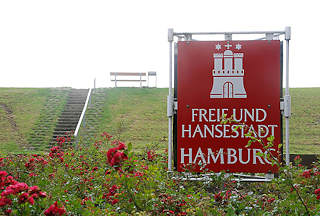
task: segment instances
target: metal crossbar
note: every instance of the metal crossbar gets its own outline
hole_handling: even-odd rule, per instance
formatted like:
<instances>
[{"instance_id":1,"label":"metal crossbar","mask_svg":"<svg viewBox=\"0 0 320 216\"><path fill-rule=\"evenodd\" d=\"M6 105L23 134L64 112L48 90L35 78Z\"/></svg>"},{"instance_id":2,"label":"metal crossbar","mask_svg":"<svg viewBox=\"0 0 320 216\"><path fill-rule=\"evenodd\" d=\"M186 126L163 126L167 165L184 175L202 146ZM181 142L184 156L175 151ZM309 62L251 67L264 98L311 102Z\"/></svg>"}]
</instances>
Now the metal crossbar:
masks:
<instances>
[{"instance_id":1,"label":"metal crossbar","mask_svg":"<svg viewBox=\"0 0 320 216\"><path fill-rule=\"evenodd\" d=\"M172 179L184 181L197 181L206 182L208 183L213 181L213 176L219 176L223 174L222 173L214 173L200 174L182 173L178 175L176 174L178 173L168 172L168 174L173 174ZM222 175L224 175L225 179L231 177L232 180L239 182L270 182L274 178L274 174L263 176L262 176L239 174L233 173L235 174L229 174L227 173Z\"/></svg>"},{"instance_id":2,"label":"metal crossbar","mask_svg":"<svg viewBox=\"0 0 320 216\"><path fill-rule=\"evenodd\" d=\"M285 31L237 31L233 32L173 32L173 35L176 36L194 35L226 35L243 34L284 34L287 32Z\"/></svg>"}]
</instances>

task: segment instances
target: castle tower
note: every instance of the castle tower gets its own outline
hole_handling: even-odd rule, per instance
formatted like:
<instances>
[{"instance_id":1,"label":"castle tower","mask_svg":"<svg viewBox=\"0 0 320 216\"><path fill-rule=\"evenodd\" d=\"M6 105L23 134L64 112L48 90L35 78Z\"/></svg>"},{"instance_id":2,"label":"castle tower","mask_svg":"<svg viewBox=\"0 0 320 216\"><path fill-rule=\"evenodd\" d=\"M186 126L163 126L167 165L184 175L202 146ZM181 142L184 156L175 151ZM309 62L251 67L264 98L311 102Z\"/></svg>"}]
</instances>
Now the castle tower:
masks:
<instances>
[{"instance_id":1,"label":"castle tower","mask_svg":"<svg viewBox=\"0 0 320 216\"><path fill-rule=\"evenodd\" d=\"M228 48L222 53L213 53L214 63L214 70L212 71L213 79L213 84L212 89L210 94L210 98L247 98L247 95L244 86L243 80L244 76L243 61L244 53L233 53L229 48L233 46L228 43L228 44L224 46ZM220 50L221 49L221 45L217 44L215 49ZM241 46L239 43L236 45L236 49L240 50ZM224 66L222 69L222 65Z\"/></svg>"},{"instance_id":2,"label":"castle tower","mask_svg":"<svg viewBox=\"0 0 320 216\"><path fill-rule=\"evenodd\" d=\"M222 71L226 74L231 74L233 70L233 52L230 50L226 50L224 53L224 57L223 55L224 61L224 71Z\"/></svg>"},{"instance_id":3,"label":"castle tower","mask_svg":"<svg viewBox=\"0 0 320 216\"><path fill-rule=\"evenodd\" d=\"M223 69L222 68L222 64L223 56L222 52L221 54L219 53L215 53L213 54L214 60L214 71L221 71L221 73Z\"/></svg>"}]
</instances>

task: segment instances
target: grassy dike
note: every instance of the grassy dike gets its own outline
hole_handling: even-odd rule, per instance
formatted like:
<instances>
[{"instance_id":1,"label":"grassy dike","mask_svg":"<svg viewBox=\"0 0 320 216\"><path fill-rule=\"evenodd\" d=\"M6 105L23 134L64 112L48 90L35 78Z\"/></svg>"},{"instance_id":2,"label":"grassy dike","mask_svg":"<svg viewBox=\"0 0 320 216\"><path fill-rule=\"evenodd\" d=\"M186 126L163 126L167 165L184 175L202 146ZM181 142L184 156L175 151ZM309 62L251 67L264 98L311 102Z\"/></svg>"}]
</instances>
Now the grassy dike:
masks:
<instances>
[{"instance_id":1,"label":"grassy dike","mask_svg":"<svg viewBox=\"0 0 320 216\"><path fill-rule=\"evenodd\" d=\"M127 143L131 142L134 146L134 149L142 150L146 147L153 148L157 146L162 149L167 147L167 134L166 99L168 93L168 89L154 88L109 88L100 90L105 92L105 101L96 107L102 110L101 114L96 118L92 141L100 139L99 135L105 131ZM31 132L40 116L41 109L50 93L50 89L32 89L0 88L0 104L6 104L0 107L0 152L21 152L22 148L28 145L27 138ZM289 90L292 97L292 116L290 120L290 149L291 153L305 154L320 154L320 88L293 88Z\"/></svg>"},{"instance_id":2,"label":"grassy dike","mask_svg":"<svg viewBox=\"0 0 320 216\"><path fill-rule=\"evenodd\" d=\"M167 129L166 106L166 101L167 89L145 88L111 88L105 89L106 93L106 102L103 109L104 111L99 122L99 128L96 133L97 138L98 140L100 134L105 131L122 141L127 143L131 142L135 148L141 150L148 146L157 146L164 148L167 143Z\"/></svg>"},{"instance_id":3,"label":"grassy dike","mask_svg":"<svg viewBox=\"0 0 320 216\"><path fill-rule=\"evenodd\" d=\"M112 88L110 89L105 89L107 96L103 115L99 121L99 129L96 134L97 136L104 131L116 136L121 140L125 142L130 142L135 145L135 149L143 150L146 146L157 145L162 148L166 148L167 144L167 134L166 97L168 94L168 89L124 88ZM289 90L292 97L292 116L290 120L290 153L307 154L320 154L320 88L293 88Z\"/></svg>"},{"instance_id":4,"label":"grassy dike","mask_svg":"<svg viewBox=\"0 0 320 216\"><path fill-rule=\"evenodd\" d=\"M11 152L16 152L23 151L23 149L28 147L27 137L37 120L40 115L40 110L44 105L46 99L50 93L49 89L21 88L0 88L0 151Z\"/></svg>"},{"instance_id":5,"label":"grassy dike","mask_svg":"<svg viewBox=\"0 0 320 216\"><path fill-rule=\"evenodd\" d=\"M48 144L51 139L53 130L58 116L59 116L68 92L69 88L0 88L0 153L14 153L39 152L48 150Z\"/></svg>"},{"instance_id":6,"label":"grassy dike","mask_svg":"<svg viewBox=\"0 0 320 216\"><path fill-rule=\"evenodd\" d=\"M320 88L293 88L289 90L292 97L292 115L290 121L290 149L291 153L319 154L320 154Z\"/></svg>"}]
</instances>

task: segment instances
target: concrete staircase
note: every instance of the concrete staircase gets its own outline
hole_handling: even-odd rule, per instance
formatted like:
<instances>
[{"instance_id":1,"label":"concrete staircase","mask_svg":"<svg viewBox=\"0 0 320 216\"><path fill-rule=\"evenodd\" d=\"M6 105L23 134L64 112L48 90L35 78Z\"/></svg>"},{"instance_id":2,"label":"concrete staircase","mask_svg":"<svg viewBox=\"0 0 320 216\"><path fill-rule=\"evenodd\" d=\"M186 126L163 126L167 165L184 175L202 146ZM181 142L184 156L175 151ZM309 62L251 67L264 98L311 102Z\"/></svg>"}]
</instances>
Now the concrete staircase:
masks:
<instances>
[{"instance_id":1,"label":"concrete staircase","mask_svg":"<svg viewBox=\"0 0 320 216\"><path fill-rule=\"evenodd\" d=\"M68 96L67 101L62 112L61 113L60 117L59 117L55 128L53 132L52 138L50 144L52 145L56 145L57 143L56 139L59 137L65 136L71 132L73 134L75 130L83 109L89 89L71 89ZM71 144L73 143L68 143Z\"/></svg>"}]
</instances>

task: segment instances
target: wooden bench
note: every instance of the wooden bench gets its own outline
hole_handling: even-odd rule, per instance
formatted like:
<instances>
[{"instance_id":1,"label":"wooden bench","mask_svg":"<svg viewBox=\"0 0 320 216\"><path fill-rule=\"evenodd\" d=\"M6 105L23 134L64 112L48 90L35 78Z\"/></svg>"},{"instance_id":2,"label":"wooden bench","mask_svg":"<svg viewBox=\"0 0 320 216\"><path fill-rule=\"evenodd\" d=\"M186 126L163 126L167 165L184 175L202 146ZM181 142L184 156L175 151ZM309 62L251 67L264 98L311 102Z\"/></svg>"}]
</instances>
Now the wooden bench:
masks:
<instances>
[{"instance_id":1,"label":"wooden bench","mask_svg":"<svg viewBox=\"0 0 320 216\"><path fill-rule=\"evenodd\" d=\"M142 83L148 81L148 86L149 84L149 76L156 76L156 72L151 71L147 73L145 72L110 72L110 77L111 81L115 82L115 87L117 87L117 82L138 82L140 83L140 87L142 87ZM120 78L119 80L119 77L132 77L135 79L130 79L126 78L122 79Z\"/></svg>"}]
</instances>

